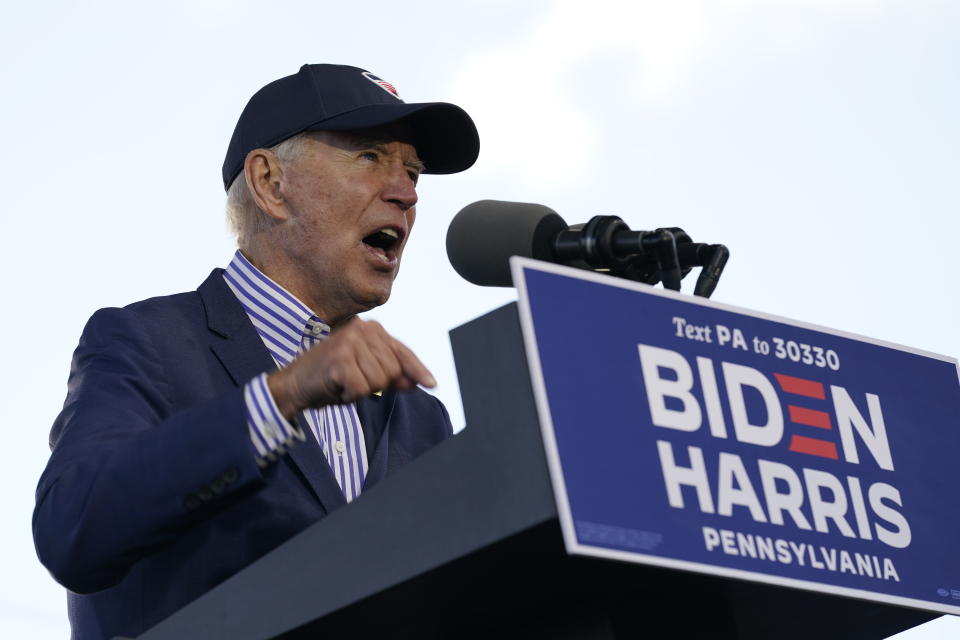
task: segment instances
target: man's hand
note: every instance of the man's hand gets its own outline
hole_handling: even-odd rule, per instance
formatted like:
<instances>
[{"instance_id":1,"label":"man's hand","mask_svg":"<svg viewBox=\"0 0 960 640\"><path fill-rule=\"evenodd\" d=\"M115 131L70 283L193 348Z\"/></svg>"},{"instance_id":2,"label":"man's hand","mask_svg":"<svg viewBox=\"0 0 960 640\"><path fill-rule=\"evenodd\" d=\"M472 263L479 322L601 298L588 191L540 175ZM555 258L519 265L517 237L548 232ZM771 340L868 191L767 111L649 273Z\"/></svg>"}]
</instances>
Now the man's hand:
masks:
<instances>
[{"instance_id":1,"label":"man's hand","mask_svg":"<svg viewBox=\"0 0 960 640\"><path fill-rule=\"evenodd\" d=\"M379 323L354 318L333 332L330 337L295 360L287 367L268 376L269 389L283 416L288 420L304 409L347 403L383 389L409 390L420 384L431 388L437 385L432 375L412 351L388 334Z\"/></svg>"}]
</instances>

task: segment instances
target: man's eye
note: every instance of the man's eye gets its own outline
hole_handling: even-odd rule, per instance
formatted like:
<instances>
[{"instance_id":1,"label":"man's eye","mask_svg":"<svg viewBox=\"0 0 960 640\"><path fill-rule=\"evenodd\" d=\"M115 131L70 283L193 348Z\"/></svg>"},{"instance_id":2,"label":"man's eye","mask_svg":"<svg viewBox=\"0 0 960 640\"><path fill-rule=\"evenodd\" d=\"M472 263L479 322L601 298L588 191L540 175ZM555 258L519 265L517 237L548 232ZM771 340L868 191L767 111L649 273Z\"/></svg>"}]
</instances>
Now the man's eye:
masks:
<instances>
[{"instance_id":1,"label":"man's eye","mask_svg":"<svg viewBox=\"0 0 960 640\"><path fill-rule=\"evenodd\" d=\"M415 171L408 171L408 175L415 186L418 183L419 173Z\"/></svg>"},{"instance_id":2,"label":"man's eye","mask_svg":"<svg viewBox=\"0 0 960 640\"><path fill-rule=\"evenodd\" d=\"M360 154L361 158L373 161L377 161L379 158L379 154L375 151L365 151Z\"/></svg>"}]
</instances>

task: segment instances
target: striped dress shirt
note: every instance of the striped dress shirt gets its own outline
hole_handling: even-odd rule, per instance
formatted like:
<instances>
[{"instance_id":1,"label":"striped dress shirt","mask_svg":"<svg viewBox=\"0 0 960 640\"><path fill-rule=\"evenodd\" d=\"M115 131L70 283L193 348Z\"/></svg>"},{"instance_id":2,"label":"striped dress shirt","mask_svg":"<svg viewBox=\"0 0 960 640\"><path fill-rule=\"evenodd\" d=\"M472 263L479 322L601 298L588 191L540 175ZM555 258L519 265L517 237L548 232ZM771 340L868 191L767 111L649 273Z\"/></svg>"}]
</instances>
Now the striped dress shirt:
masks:
<instances>
[{"instance_id":1,"label":"striped dress shirt","mask_svg":"<svg viewBox=\"0 0 960 640\"><path fill-rule=\"evenodd\" d=\"M224 273L224 279L243 307L263 342L279 368L287 366L298 356L329 337L330 327L298 299L251 264L238 249ZM360 495L368 465L364 437L355 405L351 403L306 410L300 415L318 442L348 502ZM297 439L304 439L302 431L283 418L267 386L267 373L263 373L246 383L244 392L250 437L258 453L258 463L265 465L272 461Z\"/></svg>"}]
</instances>

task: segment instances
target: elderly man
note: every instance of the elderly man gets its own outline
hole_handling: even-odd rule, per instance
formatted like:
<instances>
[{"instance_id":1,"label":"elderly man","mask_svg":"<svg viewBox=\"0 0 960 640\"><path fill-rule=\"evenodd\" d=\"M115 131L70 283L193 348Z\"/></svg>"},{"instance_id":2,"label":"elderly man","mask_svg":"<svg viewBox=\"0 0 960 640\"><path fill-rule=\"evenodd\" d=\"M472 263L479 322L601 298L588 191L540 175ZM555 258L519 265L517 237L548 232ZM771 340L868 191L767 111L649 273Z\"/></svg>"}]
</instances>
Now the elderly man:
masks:
<instances>
[{"instance_id":1,"label":"elderly man","mask_svg":"<svg viewBox=\"0 0 960 640\"><path fill-rule=\"evenodd\" d=\"M296 533L355 498L386 475L450 435L450 423L443 406L416 386L434 386L433 377L415 355L378 325L355 316L387 301L415 218L416 184L421 173L452 173L472 166L480 145L470 116L452 104L405 104L391 85L362 69L333 65L306 65L297 73L269 84L253 96L238 121L223 167L229 214L238 234L239 249L226 270L216 269L195 292L145 300L120 309L101 309L89 320L73 358L67 400L51 431L52 455L37 489L33 534L40 559L67 589L74 639L139 634Z\"/></svg>"}]
</instances>

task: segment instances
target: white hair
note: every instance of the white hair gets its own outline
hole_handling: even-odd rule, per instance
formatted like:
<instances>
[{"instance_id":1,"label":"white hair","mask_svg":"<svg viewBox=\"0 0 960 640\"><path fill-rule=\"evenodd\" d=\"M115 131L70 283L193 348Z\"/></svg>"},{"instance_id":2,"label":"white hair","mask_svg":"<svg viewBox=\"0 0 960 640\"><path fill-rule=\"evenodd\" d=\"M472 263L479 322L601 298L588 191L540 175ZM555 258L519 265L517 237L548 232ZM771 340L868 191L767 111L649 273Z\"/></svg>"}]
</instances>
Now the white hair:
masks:
<instances>
[{"instance_id":1,"label":"white hair","mask_svg":"<svg viewBox=\"0 0 960 640\"><path fill-rule=\"evenodd\" d=\"M238 246L244 249L254 235L270 228L272 221L257 205L248 187L244 173L242 169L227 191L226 206L226 214L228 223L232 232L236 237ZM311 132L304 132L285 140L269 149L277 156L283 166L296 161L302 156L306 147L305 143L311 136Z\"/></svg>"}]
</instances>

